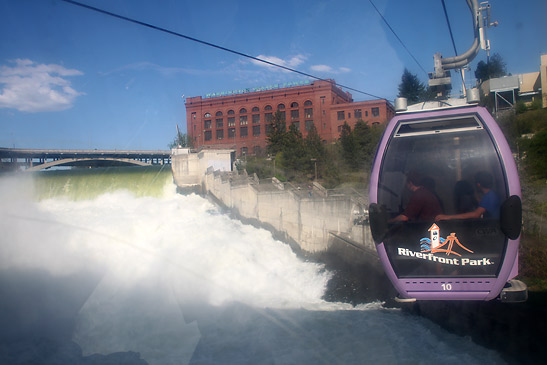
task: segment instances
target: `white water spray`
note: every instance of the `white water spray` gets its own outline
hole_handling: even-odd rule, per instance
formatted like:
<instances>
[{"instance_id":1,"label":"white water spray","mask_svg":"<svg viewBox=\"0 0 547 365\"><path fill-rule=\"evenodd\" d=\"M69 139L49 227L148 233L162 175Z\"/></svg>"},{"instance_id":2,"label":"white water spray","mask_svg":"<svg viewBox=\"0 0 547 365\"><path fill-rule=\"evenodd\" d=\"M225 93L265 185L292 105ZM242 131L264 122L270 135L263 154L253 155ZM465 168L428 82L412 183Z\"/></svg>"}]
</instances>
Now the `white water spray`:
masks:
<instances>
[{"instance_id":1,"label":"white water spray","mask_svg":"<svg viewBox=\"0 0 547 365\"><path fill-rule=\"evenodd\" d=\"M15 193L23 184L8 179L1 181L0 196L5 203L0 209L0 230L3 234L1 243L0 270L7 273L36 272L52 280L47 290L62 293L43 311L55 319L62 304L64 313L73 311L71 337L82 349L84 355L134 351L150 364L219 363L356 363L371 362L396 363L401 359L424 362L423 347L441 349L430 355L431 361L480 363L500 361L496 354L443 331L420 318L405 318L397 311L382 310L377 303L354 308L347 304L326 302L321 299L330 276L321 265L300 260L286 244L273 239L269 232L246 225L223 214L208 201L195 195L185 196L175 194L173 186L169 185L163 198L137 197L129 192L119 191L108 193L91 200L73 201L57 197L36 204L24 194ZM62 291L59 282L70 281L69 290Z\"/></svg>"}]
</instances>

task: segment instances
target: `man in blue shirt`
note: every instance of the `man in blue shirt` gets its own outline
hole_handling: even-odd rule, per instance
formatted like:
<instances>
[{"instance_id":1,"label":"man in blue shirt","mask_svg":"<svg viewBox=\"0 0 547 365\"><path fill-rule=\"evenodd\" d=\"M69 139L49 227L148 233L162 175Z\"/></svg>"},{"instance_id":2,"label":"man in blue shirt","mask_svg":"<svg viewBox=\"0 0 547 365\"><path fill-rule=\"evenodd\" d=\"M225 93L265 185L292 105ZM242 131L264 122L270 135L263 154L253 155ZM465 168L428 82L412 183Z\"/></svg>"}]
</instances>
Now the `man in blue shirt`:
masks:
<instances>
[{"instance_id":1,"label":"man in blue shirt","mask_svg":"<svg viewBox=\"0 0 547 365\"><path fill-rule=\"evenodd\" d=\"M469 212L453 215L447 215L441 214L436 216L435 220L465 219L478 218L482 217L485 218L493 218L498 219L500 215L500 201L496 193L492 190L493 184L493 180L492 175L484 171L476 173L475 178L476 185L482 196L479 205L475 210Z\"/></svg>"}]
</instances>

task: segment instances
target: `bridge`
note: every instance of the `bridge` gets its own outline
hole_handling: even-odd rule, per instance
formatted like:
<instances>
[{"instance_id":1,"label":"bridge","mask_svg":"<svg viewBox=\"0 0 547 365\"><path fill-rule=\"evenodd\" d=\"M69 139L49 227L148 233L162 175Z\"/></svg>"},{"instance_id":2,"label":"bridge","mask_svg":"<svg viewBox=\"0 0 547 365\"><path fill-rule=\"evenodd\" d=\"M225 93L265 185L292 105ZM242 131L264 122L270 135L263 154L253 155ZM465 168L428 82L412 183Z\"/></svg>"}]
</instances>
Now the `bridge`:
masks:
<instances>
[{"instance_id":1,"label":"bridge","mask_svg":"<svg viewBox=\"0 0 547 365\"><path fill-rule=\"evenodd\" d=\"M30 149L0 148L0 171L5 169L12 170L23 169L26 171L36 171L50 168L55 166L86 167L127 166L134 165L141 166L145 166L169 164L171 161L171 151L153 150L149 151L127 150L74 150L52 149Z\"/></svg>"}]
</instances>

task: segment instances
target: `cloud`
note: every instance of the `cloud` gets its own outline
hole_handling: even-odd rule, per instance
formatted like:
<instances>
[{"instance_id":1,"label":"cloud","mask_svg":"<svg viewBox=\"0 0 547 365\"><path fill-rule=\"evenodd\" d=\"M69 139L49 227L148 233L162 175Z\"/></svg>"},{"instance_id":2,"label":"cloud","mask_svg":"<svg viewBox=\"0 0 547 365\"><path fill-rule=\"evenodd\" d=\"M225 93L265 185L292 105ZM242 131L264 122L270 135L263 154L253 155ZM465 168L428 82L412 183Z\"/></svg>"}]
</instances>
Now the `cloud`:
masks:
<instances>
[{"instance_id":1,"label":"cloud","mask_svg":"<svg viewBox=\"0 0 547 365\"><path fill-rule=\"evenodd\" d=\"M297 55L285 60L274 56L258 55L257 58L265 61L286 67L291 68L295 68L297 67L306 61L307 57L303 55L299 54ZM270 65L256 60L251 60L251 62L259 66L275 69L275 66Z\"/></svg>"},{"instance_id":2,"label":"cloud","mask_svg":"<svg viewBox=\"0 0 547 365\"><path fill-rule=\"evenodd\" d=\"M309 68L313 71L318 72L319 72L335 74L346 73L351 71L352 70L346 67L341 67L337 69L332 68L331 66L325 65L314 65Z\"/></svg>"},{"instance_id":3,"label":"cloud","mask_svg":"<svg viewBox=\"0 0 547 365\"><path fill-rule=\"evenodd\" d=\"M2 65L0 68L0 108L10 108L25 112L33 112L56 111L65 110L73 106L76 97L83 94L73 89L66 77L83 75L83 73L74 69L68 69L60 65L50 64L39 64L27 59L15 59L13 67Z\"/></svg>"}]
</instances>

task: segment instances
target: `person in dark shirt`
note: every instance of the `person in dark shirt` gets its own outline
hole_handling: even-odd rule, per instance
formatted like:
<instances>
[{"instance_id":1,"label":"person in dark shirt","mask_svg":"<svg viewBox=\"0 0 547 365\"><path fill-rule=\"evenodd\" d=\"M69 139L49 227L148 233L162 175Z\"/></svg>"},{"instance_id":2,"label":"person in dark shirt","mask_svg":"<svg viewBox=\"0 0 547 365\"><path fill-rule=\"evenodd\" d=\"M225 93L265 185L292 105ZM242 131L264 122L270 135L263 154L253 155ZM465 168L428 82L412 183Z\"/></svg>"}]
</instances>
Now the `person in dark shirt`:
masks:
<instances>
[{"instance_id":1,"label":"person in dark shirt","mask_svg":"<svg viewBox=\"0 0 547 365\"><path fill-rule=\"evenodd\" d=\"M493 184L492 174L482 171L476 174L475 179L477 188L482 195L482 197L477 208L471 211L459 214L449 215L440 214L434 219L437 221L443 220L460 219L487 218L499 218L500 214L500 201L496 193L492 190Z\"/></svg>"},{"instance_id":2,"label":"person in dark shirt","mask_svg":"<svg viewBox=\"0 0 547 365\"><path fill-rule=\"evenodd\" d=\"M440 202L435 193L425 187L420 176L416 173L410 172L407 176L406 186L412 193L411 197L403 213L390 220L389 222L424 221L433 221L435 217L441 214L442 210Z\"/></svg>"}]
</instances>

